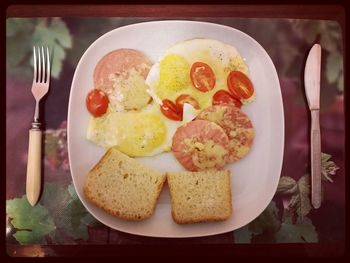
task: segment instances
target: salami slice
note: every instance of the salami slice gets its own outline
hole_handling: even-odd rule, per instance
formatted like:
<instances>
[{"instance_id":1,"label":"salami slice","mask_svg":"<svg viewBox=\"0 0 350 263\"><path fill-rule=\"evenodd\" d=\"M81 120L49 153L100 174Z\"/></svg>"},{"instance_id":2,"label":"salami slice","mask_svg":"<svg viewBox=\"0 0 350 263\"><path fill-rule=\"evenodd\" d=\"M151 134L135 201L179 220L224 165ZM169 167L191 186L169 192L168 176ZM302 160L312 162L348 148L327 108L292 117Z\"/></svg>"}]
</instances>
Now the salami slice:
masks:
<instances>
[{"instance_id":1,"label":"salami slice","mask_svg":"<svg viewBox=\"0 0 350 263\"><path fill-rule=\"evenodd\" d=\"M177 159L187 170L196 171L210 169L214 168L218 169L223 167L226 163L229 152L227 147L229 140L224 130L219 126L213 122L202 120L195 120L184 125L178 128L173 137L172 146L172 150Z\"/></svg>"},{"instance_id":2,"label":"salami slice","mask_svg":"<svg viewBox=\"0 0 350 263\"><path fill-rule=\"evenodd\" d=\"M117 75L121 75L128 72L133 68L139 70L145 80L152 65L152 64L148 58L142 53L136 50L132 49L117 49L105 55L97 64L95 68L93 77L95 87L103 90L111 88L113 86L113 82L111 79L113 74Z\"/></svg>"},{"instance_id":3,"label":"salami slice","mask_svg":"<svg viewBox=\"0 0 350 263\"><path fill-rule=\"evenodd\" d=\"M205 120L214 122L224 129L229 139L229 149L230 153L228 158L228 162L231 163L236 161L244 157L250 150L255 136L255 132L252 124L248 116L242 111L238 108L232 105L228 105L215 105L205 109L199 113L196 119L201 120Z\"/></svg>"},{"instance_id":4,"label":"salami slice","mask_svg":"<svg viewBox=\"0 0 350 263\"><path fill-rule=\"evenodd\" d=\"M151 98L147 92L147 85L145 84L145 80L148 74L152 64L146 56L137 50L129 49L119 49L106 54L97 64L93 74L95 88L101 89L103 91L107 94L111 105L116 111L131 110L138 110L143 108L150 102Z\"/></svg>"}]
</instances>

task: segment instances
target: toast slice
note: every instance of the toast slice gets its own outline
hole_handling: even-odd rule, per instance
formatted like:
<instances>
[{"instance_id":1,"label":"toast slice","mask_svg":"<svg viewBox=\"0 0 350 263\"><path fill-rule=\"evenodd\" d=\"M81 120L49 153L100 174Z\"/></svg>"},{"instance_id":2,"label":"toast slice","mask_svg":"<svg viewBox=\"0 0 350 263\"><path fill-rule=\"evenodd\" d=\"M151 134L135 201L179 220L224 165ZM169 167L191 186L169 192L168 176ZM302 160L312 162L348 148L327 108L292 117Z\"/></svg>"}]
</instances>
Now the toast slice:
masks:
<instances>
[{"instance_id":1,"label":"toast slice","mask_svg":"<svg viewBox=\"0 0 350 263\"><path fill-rule=\"evenodd\" d=\"M227 219L232 215L232 210L230 176L230 172L226 170L206 170L208 171L191 172L167 173L167 181L170 189L172 209L172 216L175 222L179 224L185 224L201 222L222 221Z\"/></svg>"},{"instance_id":2,"label":"toast slice","mask_svg":"<svg viewBox=\"0 0 350 263\"><path fill-rule=\"evenodd\" d=\"M109 149L96 165L92 169L88 174L84 187L84 193L88 200L97 206L103 209L107 212L117 217L128 220L140 221L149 218L153 213L164 183L166 179L166 175L150 168L144 165L122 153L114 147Z\"/></svg>"}]
</instances>

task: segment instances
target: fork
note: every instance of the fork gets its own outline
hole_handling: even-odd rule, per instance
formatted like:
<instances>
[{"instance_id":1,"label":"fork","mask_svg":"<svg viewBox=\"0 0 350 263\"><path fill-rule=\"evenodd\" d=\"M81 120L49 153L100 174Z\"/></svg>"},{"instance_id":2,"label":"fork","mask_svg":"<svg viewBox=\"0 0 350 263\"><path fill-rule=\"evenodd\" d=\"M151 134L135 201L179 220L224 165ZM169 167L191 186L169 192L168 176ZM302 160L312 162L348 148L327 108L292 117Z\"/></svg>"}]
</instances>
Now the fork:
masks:
<instances>
[{"instance_id":1,"label":"fork","mask_svg":"<svg viewBox=\"0 0 350 263\"><path fill-rule=\"evenodd\" d=\"M34 120L29 131L29 137L28 156L26 180L26 192L29 203L33 206L38 202L41 187L41 158L42 136L42 132L40 128L41 124L39 121L39 102L44 96L48 92L50 79L50 57L48 47L46 47L46 56L45 54L43 46L39 47L33 46L33 58L34 72L32 88L31 90L36 102L34 116Z\"/></svg>"}]
</instances>

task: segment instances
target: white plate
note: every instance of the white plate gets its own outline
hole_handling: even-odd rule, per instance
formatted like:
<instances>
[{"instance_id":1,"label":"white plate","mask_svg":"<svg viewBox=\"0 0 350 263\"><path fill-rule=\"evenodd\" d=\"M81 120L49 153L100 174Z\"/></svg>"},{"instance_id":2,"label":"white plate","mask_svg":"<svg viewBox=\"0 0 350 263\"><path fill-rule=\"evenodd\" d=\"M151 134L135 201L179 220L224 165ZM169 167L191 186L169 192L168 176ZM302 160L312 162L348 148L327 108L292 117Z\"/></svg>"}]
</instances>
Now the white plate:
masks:
<instances>
[{"instance_id":1,"label":"white plate","mask_svg":"<svg viewBox=\"0 0 350 263\"><path fill-rule=\"evenodd\" d=\"M283 106L278 77L272 61L262 46L251 37L240 31L226 26L209 23L186 21L159 21L135 24L115 29L107 33L95 41L86 51L82 57L76 69L71 88L68 115L68 147L71 172L77 194L89 212L98 220L111 228L130 233L139 235L159 237L191 237L204 236L222 233L234 230L247 224L257 217L267 206L275 193L281 172L284 144L284 123ZM167 187L163 189L154 214L150 219L140 222L130 222L119 219L110 215L93 205L84 197L83 186L88 172L103 154L104 150L85 140L89 116L85 106L85 99L88 92L93 86L93 72L96 64L106 53L119 48L132 48L143 52L155 63L165 50L177 42L198 37L212 38L235 46L245 59L249 67L251 78L256 88L256 100L243 108L250 118L256 131L256 136L250 153L240 161L227 167L231 170L233 215L229 220L222 222L193 224L189 225L178 225L172 221L169 191ZM139 158L139 160L161 171L169 171L182 170L170 153L153 157Z\"/></svg>"}]
</instances>

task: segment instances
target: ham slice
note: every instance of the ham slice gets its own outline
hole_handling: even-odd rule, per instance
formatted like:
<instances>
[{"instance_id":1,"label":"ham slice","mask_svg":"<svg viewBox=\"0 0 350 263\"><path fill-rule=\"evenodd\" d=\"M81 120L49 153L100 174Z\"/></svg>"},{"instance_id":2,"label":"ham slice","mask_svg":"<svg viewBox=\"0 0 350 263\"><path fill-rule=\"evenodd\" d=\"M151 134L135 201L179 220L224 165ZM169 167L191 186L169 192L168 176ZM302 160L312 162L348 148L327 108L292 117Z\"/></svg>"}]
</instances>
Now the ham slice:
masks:
<instances>
[{"instance_id":1,"label":"ham slice","mask_svg":"<svg viewBox=\"0 0 350 263\"><path fill-rule=\"evenodd\" d=\"M202 120L194 120L178 128L173 137L172 146L172 151L177 159L187 170L194 171L222 168L226 163L229 151L227 147L229 140L224 130L219 126L213 122Z\"/></svg>"},{"instance_id":2,"label":"ham slice","mask_svg":"<svg viewBox=\"0 0 350 263\"><path fill-rule=\"evenodd\" d=\"M252 124L248 116L242 111L238 108L232 105L226 104L221 105L215 105L205 109L199 113L196 119L201 120L205 120L214 122L224 129L229 139L229 149L230 153L229 155L228 162L231 163L237 161L245 156L250 150L255 136L255 132Z\"/></svg>"},{"instance_id":3,"label":"ham slice","mask_svg":"<svg viewBox=\"0 0 350 263\"><path fill-rule=\"evenodd\" d=\"M95 88L98 88L108 93L108 89L111 89L113 85L113 81L111 80L112 74L119 75L126 75L133 68L140 72L141 75L146 79L149 71L152 65L151 61L141 52L133 49L117 49L105 55L97 64L95 68L93 76Z\"/></svg>"},{"instance_id":4,"label":"ham slice","mask_svg":"<svg viewBox=\"0 0 350 263\"><path fill-rule=\"evenodd\" d=\"M99 60L95 68L93 76L95 88L99 89L106 93L109 99L112 108L117 111L139 110L147 106L151 99L151 98L147 92L147 87L145 80L152 65L148 58L142 52L132 49L117 49L107 54Z\"/></svg>"}]
</instances>

